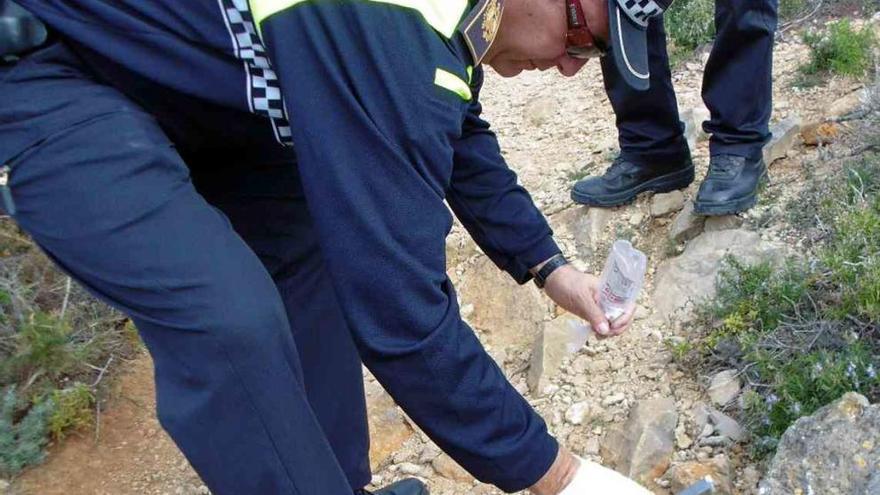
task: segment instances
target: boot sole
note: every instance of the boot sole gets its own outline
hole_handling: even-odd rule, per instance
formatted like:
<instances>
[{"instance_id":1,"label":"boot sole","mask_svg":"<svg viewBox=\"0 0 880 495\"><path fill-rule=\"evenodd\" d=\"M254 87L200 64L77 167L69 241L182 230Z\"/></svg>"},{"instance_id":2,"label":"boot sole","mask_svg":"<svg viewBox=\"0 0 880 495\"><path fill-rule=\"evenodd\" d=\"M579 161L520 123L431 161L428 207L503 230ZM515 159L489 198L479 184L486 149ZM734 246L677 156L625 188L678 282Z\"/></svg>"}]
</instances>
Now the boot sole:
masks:
<instances>
[{"instance_id":1,"label":"boot sole","mask_svg":"<svg viewBox=\"0 0 880 495\"><path fill-rule=\"evenodd\" d=\"M630 189L618 193L602 196L587 195L580 193L574 188L571 192L571 198L576 203L589 206L604 207L613 207L626 205L632 203L638 195L644 192L664 193L686 188L695 180L695 168L691 167L652 179Z\"/></svg>"},{"instance_id":2,"label":"boot sole","mask_svg":"<svg viewBox=\"0 0 880 495\"><path fill-rule=\"evenodd\" d=\"M769 182L766 166L761 176L755 189L747 196L733 200L722 202L706 202L694 201L694 210L696 214L704 216L719 216L732 215L742 213L750 209L756 205L759 191Z\"/></svg>"}]
</instances>

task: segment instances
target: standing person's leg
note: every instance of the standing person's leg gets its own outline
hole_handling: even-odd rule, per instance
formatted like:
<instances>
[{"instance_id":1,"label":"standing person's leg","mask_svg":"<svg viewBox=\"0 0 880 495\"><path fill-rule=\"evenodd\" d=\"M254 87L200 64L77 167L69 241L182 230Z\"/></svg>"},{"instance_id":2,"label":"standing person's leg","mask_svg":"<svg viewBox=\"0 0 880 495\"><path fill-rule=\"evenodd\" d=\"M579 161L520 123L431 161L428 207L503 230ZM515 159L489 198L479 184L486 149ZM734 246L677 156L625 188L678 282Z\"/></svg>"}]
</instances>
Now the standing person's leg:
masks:
<instances>
[{"instance_id":1,"label":"standing person's leg","mask_svg":"<svg viewBox=\"0 0 880 495\"><path fill-rule=\"evenodd\" d=\"M703 127L711 134L710 149L712 155L727 154L742 156L751 156L758 152L769 138L769 121L772 109L772 61L774 37L777 21L777 0L716 0L715 22L717 33L712 50L705 69L702 94L712 117Z\"/></svg>"},{"instance_id":2,"label":"standing person's leg","mask_svg":"<svg viewBox=\"0 0 880 495\"><path fill-rule=\"evenodd\" d=\"M711 114L711 119L703 127L711 135L709 172L700 189L694 205L698 213L709 215L735 214L748 209L756 203L758 185L767 172L762 156L762 147L770 139L769 122L772 109L772 52L777 19L777 0L716 0L716 22L717 36L704 74L703 98Z\"/></svg>"},{"instance_id":3,"label":"standing person's leg","mask_svg":"<svg viewBox=\"0 0 880 495\"><path fill-rule=\"evenodd\" d=\"M647 44L649 53L650 87L647 91L638 91L628 85L615 67L612 53L601 60L601 64L605 88L616 117L621 155L624 159L646 166L682 163L690 156L684 134L684 126L679 118L677 100L672 83L663 18L651 19L647 32Z\"/></svg>"},{"instance_id":4,"label":"standing person's leg","mask_svg":"<svg viewBox=\"0 0 880 495\"><path fill-rule=\"evenodd\" d=\"M18 224L67 271L95 294L132 317L155 361L159 419L214 494L350 495L351 489L306 398L301 366L281 297L264 266L233 230L227 218L209 205L193 188L186 165L153 118L118 92L93 80L63 45L54 45L25 59L0 76L0 140L1 160L11 167L10 185ZM9 150L22 144L22 135L32 140L30 146Z\"/></svg>"},{"instance_id":5,"label":"standing person's leg","mask_svg":"<svg viewBox=\"0 0 880 495\"><path fill-rule=\"evenodd\" d=\"M261 260L277 285L283 300L302 364L305 389L310 403L351 486L359 488L370 483L369 440L361 361L325 267L293 160L290 154L277 151L275 158L255 158L241 164L218 166L226 161L222 155L205 154L196 161L205 165L193 168L193 181L198 191L210 202L226 214L235 229Z\"/></svg>"},{"instance_id":6,"label":"standing person's leg","mask_svg":"<svg viewBox=\"0 0 880 495\"><path fill-rule=\"evenodd\" d=\"M631 202L639 193L647 191L663 192L687 187L693 180L693 168L687 143L683 135L684 127L679 118L677 102L672 83L662 17L651 21L647 33L650 73L650 89L641 92L630 87L616 69L610 54L601 61L606 91L615 114L619 134L620 156L604 176L588 178L577 183L572 190L572 199L578 203L596 206L614 206Z\"/></svg>"}]
</instances>

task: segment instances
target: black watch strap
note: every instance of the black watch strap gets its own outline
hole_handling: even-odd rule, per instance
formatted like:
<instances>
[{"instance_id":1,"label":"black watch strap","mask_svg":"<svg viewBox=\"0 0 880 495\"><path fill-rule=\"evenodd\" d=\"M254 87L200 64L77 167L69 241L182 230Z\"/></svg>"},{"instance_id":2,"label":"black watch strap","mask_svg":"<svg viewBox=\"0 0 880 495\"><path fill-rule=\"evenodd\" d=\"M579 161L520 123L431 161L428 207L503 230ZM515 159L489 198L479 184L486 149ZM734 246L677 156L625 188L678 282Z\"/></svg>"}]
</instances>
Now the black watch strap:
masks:
<instances>
[{"instance_id":1,"label":"black watch strap","mask_svg":"<svg viewBox=\"0 0 880 495\"><path fill-rule=\"evenodd\" d=\"M547 279L550 275L553 272L560 267L569 263L567 259L561 254L557 254L543 265L534 276L534 281L539 288L543 288Z\"/></svg>"}]
</instances>

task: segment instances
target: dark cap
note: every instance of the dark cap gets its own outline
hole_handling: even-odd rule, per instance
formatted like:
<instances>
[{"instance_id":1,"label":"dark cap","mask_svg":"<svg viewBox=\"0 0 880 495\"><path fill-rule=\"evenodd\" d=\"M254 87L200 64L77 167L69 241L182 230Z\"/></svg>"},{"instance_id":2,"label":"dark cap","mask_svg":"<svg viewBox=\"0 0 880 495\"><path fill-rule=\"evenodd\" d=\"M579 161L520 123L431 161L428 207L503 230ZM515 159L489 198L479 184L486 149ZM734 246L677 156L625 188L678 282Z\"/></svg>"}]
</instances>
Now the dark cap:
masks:
<instances>
[{"instance_id":1,"label":"dark cap","mask_svg":"<svg viewBox=\"0 0 880 495\"><path fill-rule=\"evenodd\" d=\"M650 84L646 33L649 21L653 17L660 16L671 4L673 0L608 0L609 36L611 43L611 54L618 69L628 84L638 90L647 90Z\"/></svg>"}]
</instances>

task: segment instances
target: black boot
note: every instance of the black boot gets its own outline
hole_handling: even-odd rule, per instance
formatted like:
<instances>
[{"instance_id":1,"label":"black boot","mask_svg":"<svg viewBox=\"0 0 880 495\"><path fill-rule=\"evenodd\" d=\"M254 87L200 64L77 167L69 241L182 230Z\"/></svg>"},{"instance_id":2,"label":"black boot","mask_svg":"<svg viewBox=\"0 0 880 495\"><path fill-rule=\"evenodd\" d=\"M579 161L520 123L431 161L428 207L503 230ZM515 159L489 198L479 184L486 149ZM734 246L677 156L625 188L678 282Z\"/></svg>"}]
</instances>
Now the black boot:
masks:
<instances>
[{"instance_id":1,"label":"black boot","mask_svg":"<svg viewBox=\"0 0 880 495\"><path fill-rule=\"evenodd\" d=\"M354 495L429 495L427 487L420 481L416 479L406 479L397 482L382 489L374 492L366 490L367 489L356 490Z\"/></svg>"},{"instance_id":2,"label":"black boot","mask_svg":"<svg viewBox=\"0 0 880 495\"><path fill-rule=\"evenodd\" d=\"M648 191L660 193L686 188L694 181L694 167L689 155L683 163L663 167L638 165L619 156L602 176L589 177L576 183L572 188L571 197L577 203L590 206L609 207L624 205L632 202L640 193Z\"/></svg>"},{"instance_id":3,"label":"black boot","mask_svg":"<svg viewBox=\"0 0 880 495\"><path fill-rule=\"evenodd\" d=\"M694 204L696 212L701 215L714 216L736 214L747 210L756 204L759 185L766 177L766 167L760 155L755 158L751 158L722 154L711 156L708 173L701 186Z\"/></svg>"}]
</instances>

